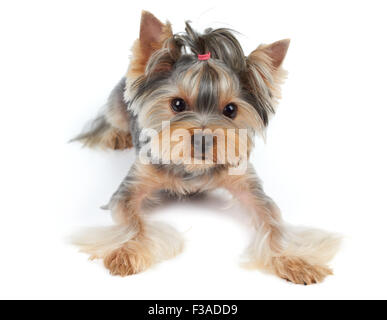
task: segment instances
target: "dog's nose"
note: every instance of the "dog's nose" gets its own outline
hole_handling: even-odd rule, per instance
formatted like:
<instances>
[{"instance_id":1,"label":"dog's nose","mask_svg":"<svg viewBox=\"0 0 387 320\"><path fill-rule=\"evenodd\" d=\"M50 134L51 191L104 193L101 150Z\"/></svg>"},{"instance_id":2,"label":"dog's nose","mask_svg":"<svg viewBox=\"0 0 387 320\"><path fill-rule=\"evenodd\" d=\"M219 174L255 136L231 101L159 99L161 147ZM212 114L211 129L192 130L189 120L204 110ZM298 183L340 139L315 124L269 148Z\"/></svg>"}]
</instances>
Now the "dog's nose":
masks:
<instances>
[{"instance_id":1,"label":"dog's nose","mask_svg":"<svg viewBox=\"0 0 387 320\"><path fill-rule=\"evenodd\" d=\"M197 133L191 136L191 142L194 149L195 155L203 156L209 151L213 148L213 142L214 138L212 134L209 134Z\"/></svg>"}]
</instances>

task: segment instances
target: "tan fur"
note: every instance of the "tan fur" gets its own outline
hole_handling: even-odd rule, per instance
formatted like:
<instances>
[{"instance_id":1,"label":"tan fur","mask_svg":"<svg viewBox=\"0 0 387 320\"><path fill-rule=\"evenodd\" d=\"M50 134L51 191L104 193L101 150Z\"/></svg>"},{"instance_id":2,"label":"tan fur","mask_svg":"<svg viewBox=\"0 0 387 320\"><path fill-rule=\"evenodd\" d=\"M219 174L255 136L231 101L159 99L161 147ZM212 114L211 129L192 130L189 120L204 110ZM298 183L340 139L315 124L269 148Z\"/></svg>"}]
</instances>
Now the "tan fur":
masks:
<instances>
[{"instance_id":1,"label":"tan fur","mask_svg":"<svg viewBox=\"0 0 387 320\"><path fill-rule=\"evenodd\" d=\"M266 86L270 89L274 99L273 101L276 105L281 97L281 93L280 86L287 76L287 72L282 67L282 63L288 49L290 42L289 38L284 40L278 41L269 45L261 45L248 56L247 61L248 67L254 79L255 86L262 88ZM261 80L265 83L260 83Z\"/></svg>"},{"instance_id":2,"label":"tan fur","mask_svg":"<svg viewBox=\"0 0 387 320\"><path fill-rule=\"evenodd\" d=\"M183 250L183 240L180 234L173 228L160 222L151 221L141 218L142 229L137 224L125 225L118 225L109 227L93 228L84 230L78 235L73 237L73 243L79 246L82 252L88 253L91 259L103 259L105 267L109 270L112 275L126 276L142 272L151 266L161 261L173 258Z\"/></svg>"},{"instance_id":3,"label":"tan fur","mask_svg":"<svg viewBox=\"0 0 387 320\"><path fill-rule=\"evenodd\" d=\"M109 255L104 258L104 264L107 269L109 269L111 274L114 275L126 276L138 273L142 271L151 265L151 257L148 248L143 248L139 242L136 242L131 245L124 246L112 251Z\"/></svg>"},{"instance_id":4,"label":"tan fur","mask_svg":"<svg viewBox=\"0 0 387 320\"><path fill-rule=\"evenodd\" d=\"M244 176L227 177L227 181L220 182L228 190L247 208L252 215L252 220L256 230L254 238L246 252L247 261L243 264L249 268L257 268L274 274L298 284L310 284L320 282L328 275L332 274L326 264L331 260L336 253L340 245L341 238L337 235L318 230L290 226L283 221L279 209L270 198L265 195L259 183L251 172Z\"/></svg>"},{"instance_id":5,"label":"tan fur","mask_svg":"<svg viewBox=\"0 0 387 320\"><path fill-rule=\"evenodd\" d=\"M333 274L332 270L325 266L316 265L312 265L308 263L301 258L295 257L282 256L272 258L272 264L273 272L278 276L284 279L292 282L297 284L301 284L308 285L318 283L323 281L326 276Z\"/></svg>"},{"instance_id":6,"label":"tan fur","mask_svg":"<svg viewBox=\"0 0 387 320\"><path fill-rule=\"evenodd\" d=\"M172 228L161 223L157 223L157 225L145 224L145 229L137 235L135 239L123 244L122 246L107 253L105 257L103 257L105 267L109 270L112 275L126 276L139 273L147 269L153 265L163 260L173 258L183 250L183 242L181 236Z\"/></svg>"},{"instance_id":7,"label":"tan fur","mask_svg":"<svg viewBox=\"0 0 387 320\"><path fill-rule=\"evenodd\" d=\"M144 74L150 56L156 51L162 48L165 41L173 36L171 25L168 21L166 24L161 23L157 18L147 11L143 11L141 19L140 36L135 42L132 49L132 59L127 74L127 78L131 79L135 79ZM152 42L148 42L150 38Z\"/></svg>"},{"instance_id":8,"label":"tan fur","mask_svg":"<svg viewBox=\"0 0 387 320\"><path fill-rule=\"evenodd\" d=\"M115 128L110 125L103 130L95 134L87 135L76 139L81 142L85 147L94 148L109 149L118 150L122 150L133 147L131 134L129 132L125 132L119 129Z\"/></svg>"},{"instance_id":9,"label":"tan fur","mask_svg":"<svg viewBox=\"0 0 387 320\"><path fill-rule=\"evenodd\" d=\"M190 172L201 169L207 169L215 166L220 163L235 166L242 160L242 156L250 154L253 142L249 139L245 140L240 138L238 129L232 128L220 128L216 126L206 126L203 130L198 123L193 123L180 121L175 125L173 124L168 128L169 132L162 130L154 139L156 140L153 143L158 145L159 152L158 159L169 160L175 164L185 164L185 169ZM197 131L211 134L215 136L213 149L207 152L207 158L203 160L194 158L194 151L191 142L191 136L197 133Z\"/></svg>"},{"instance_id":10,"label":"tan fur","mask_svg":"<svg viewBox=\"0 0 387 320\"><path fill-rule=\"evenodd\" d=\"M158 160L166 155L172 160L172 164L155 165L142 163L139 156L129 173L111 199L108 206L116 226L89 229L74 240L91 258L103 259L105 267L114 275L126 276L141 272L163 260L171 258L181 252L183 244L180 234L171 227L149 220L144 209L145 203L158 203L160 190L173 195L184 196L224 187L249 211L255 233L247 250L245 266L260 269L298 284L310 284L320 282L333 272L327 265L336 253L340 243L340 236L319 230L293 227L283 221L279 208L264 192L261 182L247 161L253 146L255 133L263 133L281 95L280 86L286 75L282 66L289 44L289 40L283 40L267 45L261 45L246 58L236 38L226 29L211 30L200 37L187 23L185 36L173 35L171 25L162 23L150 13L143 11L141 20L140 35L133 47L133 56L126 76L113 91L108 108L103 115L95 120L90 130L78 137L88 146L98 145L113 149L123 149L133 146L129 129L132 115L135 122L133 135L137 136L141 128L152 129L155 134L155 145L159 146L160 153L153 156ZM195 161L191 139L196 130L209 130L216 138L213 149L203 161ZM198 61L191 55L188 69L173 65L185 51L184 44L196 55L210 47L214 56L208 61ZM178 112L172 110L171 103L176 98L184 98L187 108ZM247 171L238 175L229 174L228 170L239 166L245 159ZM238 106L235 117L222 111L229 102ZM164 79L152 78L157 72L171 71L172 75ZM169 133L162 125L162 121L170 121ZM208 92L201 87L202 83L209 86L203 87L213 94L214 98L208 98ZM246 133L246 140L238 139ZM181 135L182 130L189 133L185 136ZM135 141L138 152L140 142ZM219 164L220 159L226 160Z\"/></svg>"},{"instance_id":11,"label":"tan fur","mask_svg":"<svg viewBox=\"0 0 387 320\"><path fill-rule=\"evenodd\" d=\"M115 150L121 150L125 149L130 148L133 146L132 142L132 138L130 133L126 133L122 131L112 128L108 134L103 138L101 145L104 147Z\"/></svg>"},{"instance_id":12,"label":"tan fur","mask_svg":"<svg viewBox=\"0 0 387 320\"><path fill-rule=\"evenodd\" d=\"M115 275L123 276L141 272L156 263L173 257L181 251L183 247L180 235L173 229L158 223L152 224L145 220L142 213L142 205L145 199L152 199L152 193L157 190L166 190L178 194L190 194L200 191L206 191L221 187L230 191L251 213L253 224L256 229L255 237L246 252L247 260L245 266L251 268L257 268L277 275L283 278L298 284L310 284L320 282L332 272L326 264L332 259L340 244L340 237L319 230L296 228L288 225L282 220L280 212L276 205L264 194L259 183L250 172L243 176L230 176L223 172L218 174L204 175L197 179L191 180L186 180L159 170L152 166L136 163L133 170L139 182L131 182L119 190L124 192L129 191L128 196L117 196L117 200L112 203L113 218L119 225L91 232L86 232L76 243L93 258L102 258L106 267Z\"/></svg>"},{"instance_id":13,"label":"tan fur","mask_svg":"<svg viewBox=\"0 0 387 320\"><path fill-rule=\"evenodd\" d=\"M111 227L87 230L75 237L73 242L81 247L82 251L90 254L91 258L102 258L106 267L114 275L119 275L123 276L138 273L148 268L152 265L163 260L172 258L179 253L180 253L183 247L183 242L181 236L172 228L161 223L153 223L142 217L141 210L144 199L148 199L152 197L152 192L160 188L160 183L164 185L168 190L177 190L182 191L182 183L170 178L166 175L161 175L152 167L139 164L135 164L133 169L140 174L139 182L134 184L129 184L122 190L123 192L130 191L130 196L126 197L125 193L116 200L111 205L114 220L119 225ZM187 190L188 193L193 190ZM159 179L155 179L158 175Z\"/></svg>"},{"instance_id":14,"label":"tan fur","mask_svg":"<svg viewBox=\"0 0 387 320\"><path fill-rule=\"evenodd\" d=\"M126 105L124 109L123 107L124 106L116 104L118 105L114 105L106 110L105 115L108 123L110 123L112 127L123 133L130 133L129 126L130 128L130 118L126 109Z\"/></svg>"}]
</instances>

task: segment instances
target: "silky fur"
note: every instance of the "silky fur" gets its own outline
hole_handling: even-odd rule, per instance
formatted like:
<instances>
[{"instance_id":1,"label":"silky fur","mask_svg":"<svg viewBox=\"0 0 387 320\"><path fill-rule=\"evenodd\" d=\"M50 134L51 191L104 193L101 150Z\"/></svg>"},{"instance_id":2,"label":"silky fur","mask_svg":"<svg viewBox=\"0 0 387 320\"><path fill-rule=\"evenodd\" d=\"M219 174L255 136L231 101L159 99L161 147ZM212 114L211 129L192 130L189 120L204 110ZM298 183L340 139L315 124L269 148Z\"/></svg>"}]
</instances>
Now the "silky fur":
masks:
<instances>
[{"instance_id":1,"label":"silky fur","mask_svg":"<svg viewBox=\"0 0 387 320\"><path fill-rule=\"evenodd\" d=\"M280 86L287 74L281 67L289 45L289 40L283 40L267 45L261 45L246 57L239 43L229 29L208 29L202 34L196 33L187 22L185 33L173 34L170 23L163 24L149 12L143 12L140 29L140 37L134 42L132 59L127 73L112 92L108 102L103 111L77 139L89 146L117 149L135 147L138 158L106 207L112 211L114 226L88 230L77 236L74 242L93 258L101 258L112 274L124 276L141 272L156 263L173 257L182 251L183 240L175 229L148 219L144 210L145 204L158 204L162 194L184 197L221 188L228 190L250 213L255 235L246 252L245 266L266 271L298 284L310 284L320 282L333 271L327 266L339 247L340 237L324 231L290 226L283 221L279 208L263 191L262 185L251 164L247 165L246 173L231 176L228 170L236 166L242 159L232 160L228 157L234 146L245 150L248 158L254 145L254 135L259 134L263 135L270 118L274 114L281 95ZM186 163L184 153L190 151L192 146L187 141L180 152L174 152L175 148L181 141L173 139L168 148L153 156L157 160L167 153L172 163L145 163L140 160L140 149L153 143L149 140L141 141L140 131L146 128L155 130L157 143L172 136L182 129L192 132L198 129L216 130L228 144L216 143L209 160L201 163ZM182 98L187 102L187 110L181 113L175 113L170 106L172 100L177 97ZM221 114L224 106L232 102L238 106L238 114L233 120ZM247 142L240 146L238 138L242 129L247 131ZM196 55L211 52L211 60L199 61ZM161 121L170 121L171 125L167 133ZM225 157L225 162L217 163L218 157ZM235 134L231 135L227 129L233 129Z\"/></svg>"}]
</instances>

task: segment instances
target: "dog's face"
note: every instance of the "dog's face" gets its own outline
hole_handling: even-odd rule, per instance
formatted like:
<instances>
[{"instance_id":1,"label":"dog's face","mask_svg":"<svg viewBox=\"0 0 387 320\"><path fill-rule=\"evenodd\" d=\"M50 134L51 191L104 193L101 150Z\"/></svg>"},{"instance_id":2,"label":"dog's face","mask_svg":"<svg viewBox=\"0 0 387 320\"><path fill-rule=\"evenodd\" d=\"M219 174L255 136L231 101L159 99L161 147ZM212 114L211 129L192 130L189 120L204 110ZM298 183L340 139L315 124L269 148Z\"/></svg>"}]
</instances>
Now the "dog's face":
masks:
<instances>
[{"instance_id":1,"label":"dog's face","mask_svg":"<svg viewBox=\"0 0 387 320\"><path fill-rule=\"evenodd\" d=\"M173 35L169 24L164 25L151 14L144 12L142 18L140 37L136 42L133 49L133 57L127 77L126 97L129 103L129 109L137 122L138 129L152 129L156 134L156 139L159 150L157 157L166 157L176 164L183 164L187 171L201 170L217 166L237 166L243 156L247 158L253 145L254 134L264 130L280 96L279 85L284 76L281 66L289 44L288 40L279 41L271 45L259 47L246 58L239 43L228 29L207 30L203 35L197 34L187 23L186 34ZM203 60L197 57L210 52L211 58Z\"/></svg>"}]
</instances>

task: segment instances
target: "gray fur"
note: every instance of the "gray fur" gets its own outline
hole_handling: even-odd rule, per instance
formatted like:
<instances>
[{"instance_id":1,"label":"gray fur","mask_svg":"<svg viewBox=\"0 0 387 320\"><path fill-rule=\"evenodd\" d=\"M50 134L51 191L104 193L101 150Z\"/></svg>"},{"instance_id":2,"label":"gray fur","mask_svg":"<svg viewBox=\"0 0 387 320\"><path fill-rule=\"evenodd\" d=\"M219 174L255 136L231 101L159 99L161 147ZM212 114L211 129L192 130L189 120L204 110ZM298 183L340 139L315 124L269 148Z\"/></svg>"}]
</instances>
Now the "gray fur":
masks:
<instances>
[{"instance_id":1,"label":"gray fur","mask_svg":"<svg viewBox=\"0 0 387 320\"><path fill-rule=\"evenodd\" d=\"M109 131L113 129L126 132L129 132L129 126L126 128L122 127L122 123L129 123L129 114L127 111L127 104L124 100L124 94L126 86L125 81L127 80L123 77L113 89L110 94L106 103L103 108L102 112L93 120L88 124L87 124L82 132L69 142L78 141L89 147L99 146L103 147L103 141ZM114 119L111 115L115 115Z\"/></svg>"}]
</instances>

